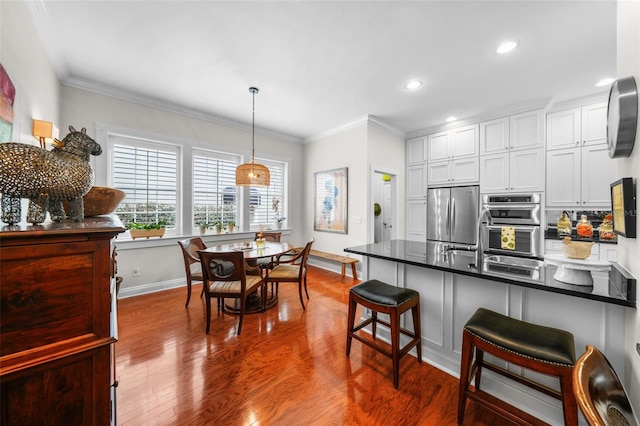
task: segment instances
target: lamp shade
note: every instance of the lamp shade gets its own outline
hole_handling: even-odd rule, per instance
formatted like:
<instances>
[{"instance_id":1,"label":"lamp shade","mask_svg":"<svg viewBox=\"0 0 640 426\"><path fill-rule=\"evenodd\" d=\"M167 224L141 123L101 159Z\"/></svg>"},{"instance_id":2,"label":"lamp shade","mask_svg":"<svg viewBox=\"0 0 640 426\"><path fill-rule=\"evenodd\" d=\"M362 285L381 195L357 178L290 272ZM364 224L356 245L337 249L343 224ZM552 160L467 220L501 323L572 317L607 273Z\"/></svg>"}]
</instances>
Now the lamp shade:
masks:
<instances>
[{"instance_id":1,"label":"lamp shade","mask_svg":"<svg viewBox=\"0 0 640 426\"><path fill-rule=\"evenodd\" d=\"M257 186L266 187L270 185L270 173L267 167L258 163L254 163L253 160L249 163L241 164L236 169L236 185L241 186Z\"/></svg>"},{"instance_id":2,"label":"lamp shade","mask_svg":"<svg viewBox=\"0 0 640 426\"><path fill-rule=\"evenodd\" d=\"M59 131L57 127L51 122L33 119L33 123L32 132L33 136L39 139L42 148L46 147L45 146L45 142L53 143L55 139L59 138Z\"/></svg>"}]
</instances>

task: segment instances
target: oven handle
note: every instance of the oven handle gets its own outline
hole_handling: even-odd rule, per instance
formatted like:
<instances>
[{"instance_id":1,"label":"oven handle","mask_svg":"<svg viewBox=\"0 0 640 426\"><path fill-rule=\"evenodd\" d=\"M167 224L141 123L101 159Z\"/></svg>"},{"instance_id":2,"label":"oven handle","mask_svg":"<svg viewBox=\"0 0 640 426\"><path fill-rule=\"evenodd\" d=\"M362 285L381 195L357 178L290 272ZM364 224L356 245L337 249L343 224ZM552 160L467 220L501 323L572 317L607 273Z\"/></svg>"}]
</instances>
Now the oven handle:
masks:
<instances>
[{"instance_id":1,"label":"oven handle","mask_svg":"<svg viewBox=\"0 0 640 426\"><path fill-rule=\"evenodd\" d=\"M540 204L535 203L527 204L515 204L505 203L503 204L485 204L482 206L489 209L500 210L510 209L527 210L532 210L540 208Z\"/></svg>"},{"instance_id":2,"label":"oven handle","mask_svg":"<svg viewBox=\"0 0 640 426\"><path fill-rule=\"evenodd\" d=\"M527 225L511 225L507 224L501 225L497 225L493 224L495 225L488 225L486 226L487 230L500 230L505 227L511 227L515 228L516 231L520 230L523 231L528 231L532 232L540 229L540 226L535 225L531 226Z\"/></svg>"}]
</instances>

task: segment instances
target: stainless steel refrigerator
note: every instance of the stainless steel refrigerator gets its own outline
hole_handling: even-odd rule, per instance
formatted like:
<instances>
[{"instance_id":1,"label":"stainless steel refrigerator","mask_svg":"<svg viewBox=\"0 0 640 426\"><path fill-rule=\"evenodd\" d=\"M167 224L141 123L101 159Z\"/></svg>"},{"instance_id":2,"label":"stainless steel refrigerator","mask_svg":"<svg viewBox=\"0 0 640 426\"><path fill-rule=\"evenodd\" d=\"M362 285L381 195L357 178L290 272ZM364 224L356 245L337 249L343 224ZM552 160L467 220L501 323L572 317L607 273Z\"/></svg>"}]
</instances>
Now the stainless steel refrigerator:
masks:
<instances>
[{"instance_id":1,"label":"stainless steel refrigerator","mask_svg":"<svg viewBox=\"0 0 640 426\"><path fill-rule=\"evenodd\" d=\"M427 190L427 253L440 253L447 247L467 246L475 244L477 231L476 226L479 210L479 186L460 186L462 187L432 188Z\"/></svg>"}]
</instances>

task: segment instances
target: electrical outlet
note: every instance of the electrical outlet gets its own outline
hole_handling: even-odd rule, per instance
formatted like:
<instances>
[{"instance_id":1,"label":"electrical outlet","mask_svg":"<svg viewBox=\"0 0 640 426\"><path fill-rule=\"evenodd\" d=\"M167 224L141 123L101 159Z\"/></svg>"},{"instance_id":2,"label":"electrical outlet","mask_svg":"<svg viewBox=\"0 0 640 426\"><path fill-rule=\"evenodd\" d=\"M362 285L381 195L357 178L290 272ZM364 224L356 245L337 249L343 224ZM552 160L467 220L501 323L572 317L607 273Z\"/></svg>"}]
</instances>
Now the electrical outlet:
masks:
<instances>
[{"instance_id":1,"label":"electrical outlet","mask_svg":"<svg viewBox=\"0 0 640 426\"><path fill-rule=\"evenodd\" d=\"M139 277L140 275L140 267L133 267L132 270L132 277Z\"/></svg>"}]
</instances>

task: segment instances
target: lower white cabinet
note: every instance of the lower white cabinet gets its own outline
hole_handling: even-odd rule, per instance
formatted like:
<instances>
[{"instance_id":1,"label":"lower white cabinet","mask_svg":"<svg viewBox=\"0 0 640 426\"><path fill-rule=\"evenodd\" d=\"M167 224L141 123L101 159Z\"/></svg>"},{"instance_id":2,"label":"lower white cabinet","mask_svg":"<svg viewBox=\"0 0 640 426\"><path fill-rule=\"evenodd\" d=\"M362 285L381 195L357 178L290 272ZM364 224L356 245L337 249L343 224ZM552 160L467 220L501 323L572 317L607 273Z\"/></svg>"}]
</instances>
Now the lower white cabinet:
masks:
<instances>
[{"instance_id":1,"label":"lower white cabinet","mask_svg":"<svg viewBox=\"0 0 640 426\"><path fill-rule=\"evenodd\" d=\"M480 178L479 165L479 157L470 157L468 158L456 159L427 163L427 180L428 186L478 183Z\"/></svg>"},{"instance_id":2,"label":"lower white cabinet","mask_svg":"<svg viewBox=\"0 0 640 426\"><path fill-rule=\"evenodd\" d=\"M545 158L544 149L529 149L531 150L513 151L506 153L480 156L480 192L487 193L526 192L539 192L544 191L545 182L544 163Z\"/></svg>"}]
</instances>

